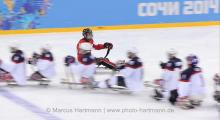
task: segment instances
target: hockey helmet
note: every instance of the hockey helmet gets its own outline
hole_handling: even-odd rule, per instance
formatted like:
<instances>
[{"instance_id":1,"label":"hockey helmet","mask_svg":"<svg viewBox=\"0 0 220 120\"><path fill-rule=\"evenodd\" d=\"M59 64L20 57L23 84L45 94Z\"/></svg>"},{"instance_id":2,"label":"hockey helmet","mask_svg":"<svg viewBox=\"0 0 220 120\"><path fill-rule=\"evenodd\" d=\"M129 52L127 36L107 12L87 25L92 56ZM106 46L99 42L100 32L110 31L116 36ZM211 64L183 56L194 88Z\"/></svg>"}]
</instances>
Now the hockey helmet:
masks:
<instances>
[{"instance_id":1,"label":"hockey helmet","mask_svg":"<svg viewBox=\"0 0 220 120\"><path fill-rule=\"evenodd\" d=\"M187 56L186 59L188 64L191 65L197 65L199 62L199 60L197 56L193 54L191 54Z\"/></svg>"},{"instance_id":2,"label":"hockey helmet","mask_svg":"<svg viewBox=\"0 0 220 120\"><path fill-rule=\"evenodd\" d=\"M177 51L173 48L172 48L168 50L167 53L169 55L175 56L177 53Z\"/></svg>"},{"instance_id":3,"label":"hockey helmet","mask_svg":"<svg viewBox=\"0 0 220 120\"><path fill-rule=\"evenodd\" d=\"M218 81L219 81L220 84L220 74L215 74L213 80Z\"/></svg>"},{"instance_id":4,"label":"hockey helmet","mask_svg":"<svg viewBox=\"0 0 220 120\"><path fill-rule=\"evenodd\" d=\"M18 49L19 48L19 44L17 43L11 43L9 46L9 48L14 48Z\"/></svg>"},{"instance_id":5,"label":"hockey helmet","mask_svg":"<svg viewBox=\"0 0 220 120\"><path fill-rule=\"evenodd\" d=\"M41 48L45 50L49 50L47 51L51 50L51 48L50 44L44 44Z\"/></svg>"},{"instance_id":6,"label":"hockey helmet","mask_svg":"<svg viewBox=\"0 0 220 120\"><path fill-rule=\"evenodd\" d=\"M91 29L89 28L85 28L84 30L83 28L82 36L83 34L84 38L88 39L92 39L93 35L93 33Z\"/></svg>"},{"instance_id":7,"label":"hockey helmet","mask_svg":"<svg viewBox=\"0 0 220 120\"><path fill-rule=\"evenodd\" d=\"M138 49L136 47L132 47L126 51L129 53L138 54Z\"/></svg>"},{"instance_id":8,"label":"hockey helmet","mask_svg":"<svg viewBox=\"0 0 220 120\"><path fill-rule=\"evenodd\" d=\"M75 58L72 56L69 55L65 57L64 61L65 65L70 66L68 65L75 62Z\"/></svg>"},{"instance_id":9,"label":"hockey helmet","mask_svg":"<svg viewBox=\"0 0 220 120\"><path fill-rule=\"evenodd\" d=\"M10 52L13 52L19 49L19 44L15 42L14 42L10 44L9 47Z\"/></svg>"}]
</instances>

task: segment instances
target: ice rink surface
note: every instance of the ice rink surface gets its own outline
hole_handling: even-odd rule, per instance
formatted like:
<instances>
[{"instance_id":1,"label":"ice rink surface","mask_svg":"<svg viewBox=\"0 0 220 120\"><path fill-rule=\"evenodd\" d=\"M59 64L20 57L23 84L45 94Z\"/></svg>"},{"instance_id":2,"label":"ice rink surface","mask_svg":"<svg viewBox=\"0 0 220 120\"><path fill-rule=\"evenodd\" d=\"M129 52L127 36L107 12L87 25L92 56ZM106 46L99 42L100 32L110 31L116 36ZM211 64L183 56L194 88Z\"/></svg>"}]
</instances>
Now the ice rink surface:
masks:
<instances>
[{"instance_id":1,"label":"ice rink surface","mask_svg":"<svg viewBox=\"0 0 220 120\"><path fill-rule=\"evenodd\" d=\"M171 105L165 101L161 102L154 101L150 96L152 93L152 88L147 88L141 92L127 95L108 90L87 90L76 88L70 90L67 86L58 84L64 76L63 58L67 55L76 55L76 45L78 40L82 37L81 32L71 33L53 33L43 34L21 35L0 35L0 59L7 61L9 60L9 51L8 46L14 41L18 42L21 49L25 51L26 57L30 56L32 52L39 51L40 46L49 43L52 47L52 51L54 54L56 61L56 69L58 74L49 87L40 87L33 83L25 87L8 87L3 84L0 87L0 120L148 120L220 120L220 114L217 110L216 103L212 98L213 90L213 82L212 78L215 73L220 71L220 59L220 26L213 26L211 27L197 27L152 29L128 30L102 31L94 31L94 38L96 43L112 42L114 44L114 48L109 55L109 59L114 61L126 58L126 50L133 46L137 47L139 51L139 55L143 60L145 68L145 76L144 80L150 81L160 77L161 70L158 65L159 61L166 61L166 51L170 48L175 48L178 52L178 57L182 58L185 65L185 56L191 53L196 54L200 59L200 66L203 68L204 76L206 80L206 94L203 105L201 107L191 110L183 110L177 107ZM106 50L92 52L97 56L102 58L105 54ZM101 76L97 75L95 79L100 80L108 78L110 76ZM31 72L30 66L27 66L29 75Z\"/></svg>"}]
</instances>

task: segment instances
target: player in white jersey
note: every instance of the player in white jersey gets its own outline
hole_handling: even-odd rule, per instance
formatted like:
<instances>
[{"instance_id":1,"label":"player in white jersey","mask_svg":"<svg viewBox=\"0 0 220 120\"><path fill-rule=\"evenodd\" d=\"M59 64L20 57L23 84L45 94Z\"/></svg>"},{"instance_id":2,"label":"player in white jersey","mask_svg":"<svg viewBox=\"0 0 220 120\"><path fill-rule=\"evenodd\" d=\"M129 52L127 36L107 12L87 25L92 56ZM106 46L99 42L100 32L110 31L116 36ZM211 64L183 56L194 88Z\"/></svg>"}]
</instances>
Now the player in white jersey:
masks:
<instances>
[{"instance_id":1,"label":"player in white jersey","mask_svg":"<svg viewBox=\"0 0 220 120\"><path fill-rule=\"evenodd\" d=\"M37 70L31 75L29 79L34 80L50 79L54 77L56 74L55 68L54 59L53 55L50 50L51 48L49 44L45 44L45 45L41 47L41 52L40 54L36 53L33 53L33 55L31 59L29 60L29 64L36 65Z\"/></svg>"},{"instance_id":2,"label":"player in white jersey","mask_svg":"<svg viewBox=\"0 0 220 120\"><path fill-rule=\"evenodd\" d=\"M1 59L0 62L0 68L9 73L10 73L10 74L15 82L19 85L25 85L26 83L26 73L25 60L24 56L23 51L19 49L17 44L13 44L9 46L10 50L11 54L12 52L11 61L9 63L5 62L4 63Z\"/></svg>"},{"instance_id":3,"label":"player in white jersey","mask_svg":"<svg viewBox=\"0 0 220 120\"><path fill-rule=\"evenodd\" d=\"M81 55L81 56L77 62L75 58L76 57L71 56L67 56L65 59L65 63L67 67L69 67L72 73L73 74L74 74L77 79L76 80L77 83L85 84L89 84L93 82L94 81L94 77L96 69L96 63L95 58L91 53L92 48L93 46L89 43L81 43L79 47L79 51L78 51Z\"/></svg>"},{"instance_id":4,"label":"player in white jersey","mask_svg":"<svg viewBox=\"0 0 220 120\"><path fill-rule=\"evenodd\" d=\"M162 88L161 90L155 89L155 94L154 98L157 100L160 100L164 98L168 98L170 103L174 105L178 96L177 90L178 82L178 81L180 77L180 71L182 67L182 60L176 57L177 55L177 54L176 50L172 49L170 49L167 53L168 61L164 63L162 61L160 65L163 71L162 75L162 79L160 79L161 87Z\"/></svg>"},{"instance_id":5,"label":"player in white jersey","mask_svg":"<svg viewBox=\"0 0 220 120\"><path fill-rule=\"evenodd\" d=\"M204 79L202 73L202 69L199 67L197 65L199 61L196 55L191 54L186 58L187 62L188 68L181 73L181 79L179 80L178 93L179 97L178 98L178 105L183 108L186 109L194 108L194 106L198 106L201 104L204 93L204 85L205 87Z\"/></svg>"},{"instance_id":6,"label":"player in white jersey","mask_svg":"<svg viewBox=\"0 0 220 120\"><path fill-rule=\"evenodd\" d=\"M214 96L213 96L216 101L220 103L220 74L216 74L213 79L215 83L215 89Z\"/></svg>"},{"instance_id":7,"label":"player in white jersey","mask_svg":"<svg viewBox=\"0 0 220 120\"><path fill-rule=\"evenodd\" d=\"M127 89L131 91L141 91L143 88L143 64L139 57L137 56L137 52L138 53L136 48L133 48L127 51L127 56L129 60L129 61L123 64L123 66L121 63L119 67L117 64L117 69L119 70L119 74L116 75L105 81L99 82L98 82L97 86L101 88L123 88Z\"/></svg>"}]
</instances>

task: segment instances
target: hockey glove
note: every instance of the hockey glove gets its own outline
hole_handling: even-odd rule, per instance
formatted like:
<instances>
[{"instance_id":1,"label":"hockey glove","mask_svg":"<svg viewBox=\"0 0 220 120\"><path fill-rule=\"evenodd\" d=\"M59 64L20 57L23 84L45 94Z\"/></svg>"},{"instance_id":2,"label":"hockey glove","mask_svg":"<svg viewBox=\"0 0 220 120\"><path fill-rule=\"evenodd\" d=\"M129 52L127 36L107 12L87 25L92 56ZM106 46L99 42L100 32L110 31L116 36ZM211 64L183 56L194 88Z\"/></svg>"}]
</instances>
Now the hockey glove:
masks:
<instances>
[{"instance_id":1,"label":"hockey glove","mask_svg":"<svg viewBox=\"0 0 220 120\"><path fill-rule=\"evenodd\" d=\"M166 63L161 62L160 65L161 68L164 69L165 69L166 65Z\"/></svg>"},{"instance_id":2,"label":"hockey glove","mask_svg":"<svg viewBox=\"0 0 220 120\"><path fill-rule=\"evenodd\" d=\"M113 48L113 44L111 43L106 42L105 44L104 42L104 48L112 49Z\"/></svg>"}]
</instances>

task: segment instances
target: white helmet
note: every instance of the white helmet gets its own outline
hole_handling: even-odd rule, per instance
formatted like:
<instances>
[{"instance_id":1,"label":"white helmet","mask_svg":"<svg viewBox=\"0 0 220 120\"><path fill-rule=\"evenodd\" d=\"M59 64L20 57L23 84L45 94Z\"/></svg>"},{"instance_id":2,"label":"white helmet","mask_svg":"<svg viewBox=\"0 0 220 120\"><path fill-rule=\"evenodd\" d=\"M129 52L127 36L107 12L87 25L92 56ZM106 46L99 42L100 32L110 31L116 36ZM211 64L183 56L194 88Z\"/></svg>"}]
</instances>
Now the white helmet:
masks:
<instances>
[{"instance_id":1,"label":"white helmet","mask_svg":"<svg viewBox=\"0 0 220 120\"><path fill-rule=\"evenodd\" d=\"M138 49L135 47L133 47L129 49L128 48L127 52L135 54L138 54Z\"/></svg>"},{"instance_id":2,"label":"white helmet","mask_svg":"<svg viewBox=\"0 0 220 120\"><path fill-rule=\"evenodd\" d=\"M40 48L47 50L51 50L51 48L50 44L45 44Z\"/></svg>"},{"instance_id":3,"label":"white helmet","mask_svg":"<svg viewBox=\"0 0 220 120\"><path fill-rule=\"evenodd\" d=\"M8 46L11 48L15 48L18 49L19 48L19 44L17 43L12 43Z\"/></svg>"},{"instance_id":4,"label":"white helmet","mask_svg":"<svg viewBox=\"0 0 220 120\"><path fill-rule=\"evenodd\" d=\"M177 53L178 52L174 49L172 48L168 50L167 53L169 55L173 55L174 57Z\"/></svg>"},{"instance_id":5,"label":"white helmet","mask_svg":"<svg viewBox=\"0 0 220 120\"><path fill-rule=\"evenodd\" d=\"M220 74L215 74L214 78L213 79L213 80L218 81L220 82Z\"/></svg>"},{"instance_id":6,"label":"white helmet","mask_svg":"<svg viewBox=\"0 0 220 120\"><path fill-rule=\"evenodd\" d=\"M91 43L81 43L79 47L81 50L87 51L91 51L93 46L92 45Z\"/></svg>"}]
</instances>

